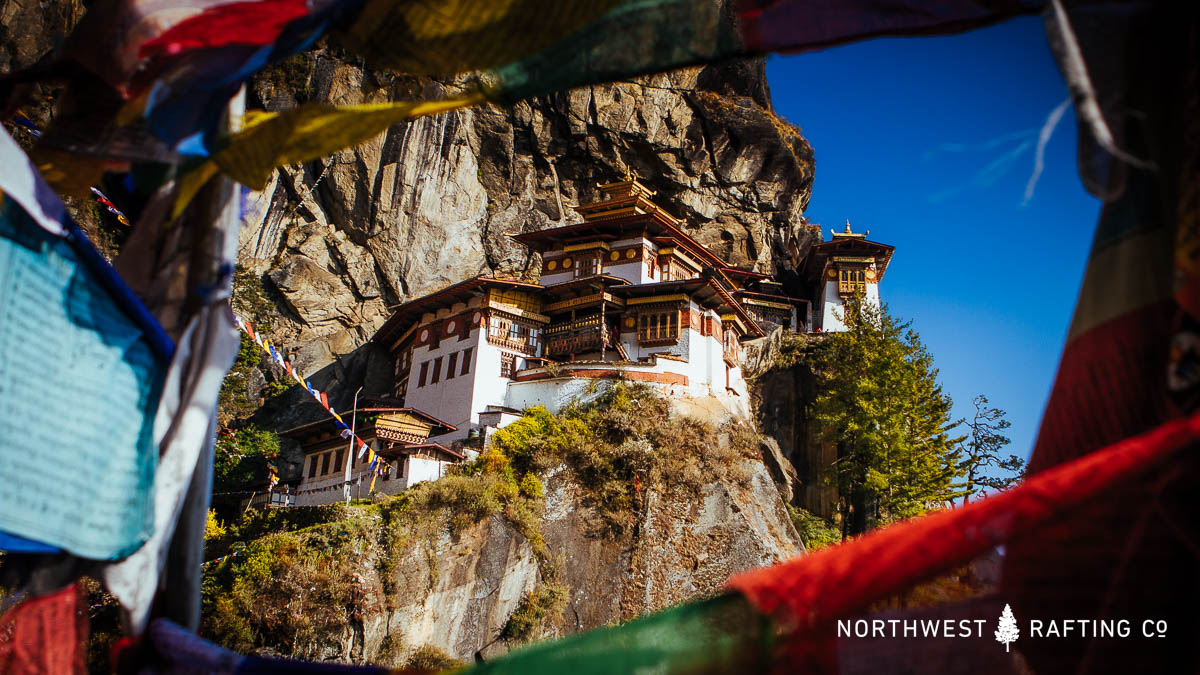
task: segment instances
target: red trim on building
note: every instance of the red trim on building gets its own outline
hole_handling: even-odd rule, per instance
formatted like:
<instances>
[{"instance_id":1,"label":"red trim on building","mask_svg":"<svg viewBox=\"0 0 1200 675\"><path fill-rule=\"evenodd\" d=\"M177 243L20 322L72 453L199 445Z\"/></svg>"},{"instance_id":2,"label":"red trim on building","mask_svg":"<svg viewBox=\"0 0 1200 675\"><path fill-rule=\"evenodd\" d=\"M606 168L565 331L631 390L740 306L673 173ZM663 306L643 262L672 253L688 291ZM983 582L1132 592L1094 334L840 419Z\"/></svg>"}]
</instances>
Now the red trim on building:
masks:
<instances>
[{"instance_id":1,"label":"red trim on building","mask_svg":"<svg viewBox=\"0 0 1200 675\"><path fill-rule=\"evenodd\" d=\"M594 379L625 379L637 381L686 386L689 380L687 376L676 373L664 373L610 369L577 369L563 368L562 373L567 376ZM533 381L553 378L548 372L519 374L513 379L518 382Z\"/></svg>"}]
</instances>

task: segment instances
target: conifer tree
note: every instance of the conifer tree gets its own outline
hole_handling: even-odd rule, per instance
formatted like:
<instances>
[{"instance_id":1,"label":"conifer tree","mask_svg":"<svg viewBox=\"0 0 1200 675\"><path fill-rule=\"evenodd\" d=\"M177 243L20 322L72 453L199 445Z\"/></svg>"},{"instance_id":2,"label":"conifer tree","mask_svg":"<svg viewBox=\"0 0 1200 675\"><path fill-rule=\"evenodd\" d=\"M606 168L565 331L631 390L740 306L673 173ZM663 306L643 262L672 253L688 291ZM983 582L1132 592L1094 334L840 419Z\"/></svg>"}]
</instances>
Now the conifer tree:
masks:
<instances>
[{"instance_id":1,"label":"conifer tree","mask_svg":"<svg viewBox=\"0 0 1200 675\"><path fill-rule=\"evenodd\" d=\"M1004 410L988 406L989 399L983 394L974 397L975 415L966 425L968 433L962 448L963 459L959 468L965 477L963 503L967 502L971 496L983 488L998 490L1005 489L1021 479L1024 472L1025 461L1013 454L1003 458L1000 451L1011 442L1002 432L1010 426ZM990 467L995 467L998 473L993 474L986 471Z\"/></svg>"},{"instance_id":2,"label":"conifer tree","mask_svg":"<svg viewBox=\"0 0 1200 675\"><path fill-rule=\"evenodd\" d=\"M815 353L818 390L813 403L813 418L824 441L837 445L838 455L830 473L838 488L838 511L842 514L843 537L859 534L882 523L914 516L963 495L955 479L960 475L961 451L956 446L962 439L949 437L951 402L938 383L932 358L909 323L896 320L885 308L855 298L847 303L843 319L847 331L827 334Z\"/></svg>"}]
</instances>

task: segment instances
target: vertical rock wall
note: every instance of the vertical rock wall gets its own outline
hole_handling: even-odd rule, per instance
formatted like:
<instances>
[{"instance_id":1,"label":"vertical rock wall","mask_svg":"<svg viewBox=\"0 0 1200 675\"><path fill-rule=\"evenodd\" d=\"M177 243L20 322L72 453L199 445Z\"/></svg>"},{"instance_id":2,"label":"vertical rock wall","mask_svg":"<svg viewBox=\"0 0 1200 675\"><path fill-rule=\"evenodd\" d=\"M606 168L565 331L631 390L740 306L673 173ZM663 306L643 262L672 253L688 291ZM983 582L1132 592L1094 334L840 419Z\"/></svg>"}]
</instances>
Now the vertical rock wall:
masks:
<instances>
[{"instance_id":1,"label":"vertical rock wall","mask_svg":"<svg viewBox=\"0 0 1200 675\"><path fill-rule=\"evenodd\" d=\"M633 170L657 193L656 201L686 221L685 230L735 264L766 271L789 271L817 236L802 217L813 181L812 150L797 129L773 114L760 60L684 70L620 83L578 89L504 108L485 106L398 124L376 139L322 161L281 169L266 191L250 196L252 218L242 233L239 261L263 280L281 316L273 330L278 343L293 347L292 359L306 373L322 372L323 386L338 396L361 368L351 355L387 317L388 307L480 273L531 277L537 265L509 235L581 221L570 206L599 197L596 185ZM254 97L266 108L284 108L306 98L344 104L443 96L451 85L372 72L325 51L296 58L255 82Z\"/></svg>"}]
</instances>

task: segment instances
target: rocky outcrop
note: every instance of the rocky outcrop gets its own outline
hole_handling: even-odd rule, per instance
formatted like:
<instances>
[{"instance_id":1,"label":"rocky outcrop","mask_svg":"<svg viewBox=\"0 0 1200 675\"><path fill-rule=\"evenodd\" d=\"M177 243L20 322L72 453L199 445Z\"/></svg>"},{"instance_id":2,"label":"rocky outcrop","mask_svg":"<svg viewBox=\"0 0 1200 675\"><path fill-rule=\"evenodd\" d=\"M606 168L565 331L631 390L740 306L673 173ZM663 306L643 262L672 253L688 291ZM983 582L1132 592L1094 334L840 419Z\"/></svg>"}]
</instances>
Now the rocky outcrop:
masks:
<instances>
[{"instance_id":1,"label":"rocky outcrop","mask_svg":"<svg viewBox=\"0 0 1200 675\"><path fill-rule=\"evenodd\" d=\"M78 0L8 0L0 9L0 73L10 73L35 64L48 52L62 43L70 32L83 16L86 4Z\"/></svg>"},{"instance_id":2,"label":"rocky outcrop","mask_svg":"<svg viewBox=\"0 0 1200 675\"><path fill-rule=\"evenodd\" d=\"M337 400L348 381L335 372L386 318L388 307L479 273L530 277L537 265L509 235L580 221L570 206L599 197L596 185L633 170L657 193L656 201L686 222L685 230L735 264L767 271L790 270L815 237L803 218L813 180L812 150L797 129L772 113L761 60L689 69L614 84L588 87L522 102L508 108L485 106L407 122L362 145L309 165L282 168L264 192L252 197L251 217L243 230L238 262L262 277L280 312L273 331L277 343L294 346L293 362L309 374L340 361L322 380ZM363 70L326 50L303 56L257 80L253 95L264 108L286 108L305 98L348 104L446 95L448 85Z\"/></svg>"},{"instance_id":3,"label":"rocky outcrop","mask_svg":"<svg viewBox=\"0 0 1200 675\"><path fill-rule=\"evenodd\" d=\"M705 486L699 496L670 490L645 494L641 517L634 530L617 539L589 535L592 513L580 503L579 489L559 472L548 478L542 533L551 556L559 556L563 566L559 581L569 589L565 611L539 637L559 636L627 620L673 604L719 593L732 573L786 559L803 551L803 546L774 485L763 465L750 460L747 482L715 481ZM539 567L529 542L500 517L493 517L453 535L443 534L428 546L412 546L392 567L399 593L389 602L381 601L383 584L370 560L363 561L360 587L375 600L363 603L373 609L302 657L355 662L401 661L419 647L432 646L468 662L478 653L489 659L513 646L501 638L502 629L523 598L541 582Z\"/></svg>"},{"instance_id":4,"label":"rocky outcrop","mask_svg":"<svg viewBox=\"0 0 1200 675\"><path fill-rule=\"evenodd\" d=\"M832 516L832 505L836 498L836 489L828 484L826 472L837 456L836 448L819 436L816 425L810 419L810 405L816 393L816 377L808 357L810 350L824 337L818 333L794 337L778 329L764 337L748 342L744 347L743 360L757 427L765 436L763 451L764 461L786 500L813 513L827 518Z\"/></svg>"}]
</instances>

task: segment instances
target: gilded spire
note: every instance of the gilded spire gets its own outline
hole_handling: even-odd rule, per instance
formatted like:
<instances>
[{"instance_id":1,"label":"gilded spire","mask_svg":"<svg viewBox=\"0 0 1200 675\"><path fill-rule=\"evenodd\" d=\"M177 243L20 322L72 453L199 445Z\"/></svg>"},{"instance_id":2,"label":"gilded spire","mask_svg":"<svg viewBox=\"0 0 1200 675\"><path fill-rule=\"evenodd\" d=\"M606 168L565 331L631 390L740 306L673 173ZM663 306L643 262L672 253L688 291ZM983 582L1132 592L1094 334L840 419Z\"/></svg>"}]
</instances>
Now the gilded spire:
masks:
<instances>
[{"instance_id":1,"label":"gilded spire","mask_svg":"<svg viewBox=\"0 0 1200 675\"><path fill-rule=\"evenodd\" d=\"M865 238L866 234L853 232L850 225L849 220L846 220L844 231L840 232L831 229L831 234L834 239L849 238Z\"/></svg>"}]
</instances>

